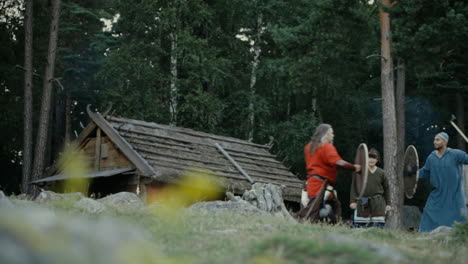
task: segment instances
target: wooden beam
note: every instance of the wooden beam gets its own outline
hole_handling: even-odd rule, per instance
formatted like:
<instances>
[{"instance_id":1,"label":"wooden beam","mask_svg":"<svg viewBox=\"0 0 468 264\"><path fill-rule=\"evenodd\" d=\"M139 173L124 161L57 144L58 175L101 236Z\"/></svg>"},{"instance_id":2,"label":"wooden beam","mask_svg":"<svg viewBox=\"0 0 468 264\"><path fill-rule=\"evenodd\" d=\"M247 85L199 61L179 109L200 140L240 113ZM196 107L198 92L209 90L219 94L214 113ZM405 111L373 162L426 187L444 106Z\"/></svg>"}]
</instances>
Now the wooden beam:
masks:
<instances>
[{"instance_id":1,"label":"wooden beam","mask_svg":"<svg viewBox=\"0 0 468 264\"><path fill-rule=\"evenodd\" d=\"M234 165L244 177L248 179L249 182L253 184L254 182L254 181L243 169L226 151L217 143L215 143L216 148Z\"/></svg>"},{"instance_id":2,"label":"wooden beam","mask_svg":"<svg viewBox=\"0 0 468 264\"><path fill-rule=\"evenodd\" d=\"M96 133L95 150L94 170L98 171L100 170L101 150L101 130L98 126Z\"/></svg>"},{"instance_id":3,"label":"wooden beam","mask_svg":"<svg viewBox=\"0 0 468 264\"><path fill-rule=\"evenodd\" d=\"M133 164L140 172L144 176L149 176L147 177L156 176L160 175L136 152L126 140L122 138L114 128L98 113L93 113L90 109L90 105L88 105L87 110L88 114L96 125L97 125L122 152Z\"/></svg>"},{"instance_id":4,"label":"wooden beam","mask_svg":"<svg viewBox=\"0 0 468 264\"><path fill-rule=\"evenodd\" d=\"M146 184L141 181L140 182L138 186L139 186L139 193L138 195L142 201L146 204L148 203L147 194L147 189Z\"/></svg>"},{"instance_id":5,"label":"wooden beam","mask_svg":"<svg viewBox=\"0 0 468 264\"><path fill-rule=\"evenodd\" d=\"M93 132L96 127L96 126L95 122L91 121L81 132L76 140L77 145L82 145L83 141ZM103 112L102 116L104 117L108 115L112 108L112 104Z\"/></svg>"}]
</instances>

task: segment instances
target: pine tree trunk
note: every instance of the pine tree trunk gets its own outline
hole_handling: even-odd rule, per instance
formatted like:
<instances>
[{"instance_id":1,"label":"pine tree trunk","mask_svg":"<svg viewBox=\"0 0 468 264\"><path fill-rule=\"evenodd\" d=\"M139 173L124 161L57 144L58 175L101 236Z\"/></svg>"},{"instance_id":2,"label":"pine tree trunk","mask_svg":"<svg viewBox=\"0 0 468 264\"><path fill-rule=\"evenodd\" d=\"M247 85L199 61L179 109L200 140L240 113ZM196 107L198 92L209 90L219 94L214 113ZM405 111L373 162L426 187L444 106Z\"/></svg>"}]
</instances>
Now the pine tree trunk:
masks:
<instances>
[{"instance_id":1,"label":"pine tree trunk","mask_svg":"<svg viewBox=\"0 0 468 264\"><path fill-rule=\"evenodd\" d=\"M56 96L53 92L53 90L52 90L50 102L51 107L48 121L49 125L47 131L47 141L46 146L42 155L44 156L43 161L43 165L44 169L48 167L48 165L52 163L54 152L53 146L54 138L53 136L54 134L57 120L55 118L55 114L57 106L54 97ZM50 88L53 89L53 87Z\"/></svg>"},{"instance_id":2,"label":"pine tree trunk","mask_svg":"<svg viewBox=\"0 0 468 264\"><path fill-rule=\"evenodd\" d=\"M465 133L464 124L464 94L461 90L461 92L457 92L456 100L457 108L456 117L457 125L461 131ZM457 135L457 148L466 151L466 142L462 136L461 135Z\"/></svg>"},{"instance_id":3,"label":"pine tree trunk","mask_svg":"<svg viewBox=\"0 0 468 264\"><path fill-rule=\"evenodd\" d=\"M406 109L405 104L405 77L406 69L405 62L401 57L398 61L397 72L396 95L396 109L397 131L397 183L403 183L404 158L405 146L405 113ZM404 195L403 191L399 190L399 202L398 204L401 216L404 217L403 213ZM397 185L402 187L402 184Z\"/></svg>"},{"instance_id":4,"label":"pine tree trunk","mask_svg":"<svg viewBox=\"0 0 468 264\"><path fill-rule=\"evenodd\" d=\"M51 16L51 20L49 36L48 56L44 79L43 82L43 91L37 138L34 159L33 171L31 180L36 180L40 178L44 169L44 155L46 152L48 137L48 131L50 123L50 119L53 88L52 84L54 77L56 52L58 40L58 31L61 1L59 0L52 1Z\"/></svg>"},{"instance_id":5,"label":"pine tree trunk","mask_svg":"<svg viewBox=\"0 0 468 264\"><path fill-rule=\"evenodd\" d=\"M65 136L64 134L65 141L65 145L69 145L71 141L71 135L72 131L71 126L71 109L72 105L71 92L67 90L65 104Z\"/></svg>"},{"instance_id":6,"label":"pine tree trunk","mask_svg":"<svg viewBox=\"0 0 468 264\"><path fill-rule=\"evenodd\" d=\"M390 15L381 7L380 12L381 40L381 77L383 121L384 153L384 168L389 181L389 185L391 201L394 210L389 213L387 221L387 226L391 229L399 229L402 223L400 207L400 191L397 172L396 170L397 140L396 115L395 106L395 91L394 86L393 63L391 43L392 44ZM381 2L384 7L391 7L391 0L382 0Z\"/></svg>"},{"instance_id":7,"label":"pine tree trunk","mask_svg":"<svg viewBox=\"0 0 468 264\"><path fill-rule=\"evenodd\" d=\"M263 32L262 27L262 14L260 13L257 18L257 30L253 46L253 51L254 55L252 63L251 75L249 88L250 92L249 109L249 121L250 127L248 135L248 141L252 142L254 134L255 116L255 104L256 86L255 86L257 78L257 70L259 62L259 58L261 53L261 37Z\"/></svg>"},{"instance_id":8,"label":"pine tree trunk","mask_svg":"<svg viewBox=\"0 0 468 264\"><path fill-rule=\"evenodd\" d=\"M62 148L64 143L65 123L65 115L66 101L65 103L66 98L64 93L56 93L53 102L55 102L54 107L54 112L52 117L53 122L51 127L53 127L51 138L51 154L50 156L52 161L56 160L57 157ZM46 166L51 164L45 163Z\"/></svg>"},{"instance_id":9,"label":"pine tree trunk","mask_svg":"<svg viewBox=\"0 0 468 264\"><path fill-rule=\"evenodd\" d=\"M32 109L33 97L32 92L33 84L32 80L33 72L32 61L33 63L33 49L32 45L33 41L33 0L25 0L25 19L24 23L25 31L25 53L24 66L25 70L24 81L24 116L23 125L24 129L23 148L23 159L22 182L21 189L22 193L28 193L31 173L32 154L33 144L33 113Z\"/></svg>"},{"instance_id":10,"label":"pine tree trunk","mask_svg":"<svg viewBox=\"0 0 468 264\"><path fill-rule=\"evenodd\" d=\"M177 66L177 53L178 37L176 31L175 27L170 35L171 42L170 63L170 70L171 74L170 83L170 105L171 125L177 125L177 113L178 107L177 100L178 94L177 79L178 75Z\"/></svg>"}]
</instances>

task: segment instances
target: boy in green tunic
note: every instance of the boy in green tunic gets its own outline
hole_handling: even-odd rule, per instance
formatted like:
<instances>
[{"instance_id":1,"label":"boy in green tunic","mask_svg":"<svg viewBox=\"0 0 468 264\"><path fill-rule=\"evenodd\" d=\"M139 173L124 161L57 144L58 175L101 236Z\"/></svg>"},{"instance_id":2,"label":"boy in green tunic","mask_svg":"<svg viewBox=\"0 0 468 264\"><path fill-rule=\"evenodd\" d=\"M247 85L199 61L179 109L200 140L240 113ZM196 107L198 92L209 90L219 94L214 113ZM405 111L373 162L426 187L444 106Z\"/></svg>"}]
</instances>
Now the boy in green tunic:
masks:
<instances>
[{"instance_id":1,"label":"boy in green tunic","mask_svg":"<svg viewBox=\"0 0 468 264\"><path fill-rule=\"evenodd\" d=\"M385 216L387 211L391 210L390 199L390 195L388 187L388 181L383 170L376 165L380 157L379 153L376 149L372 148L369 152L368 177L365 191L362 197L358 199L358 194L354 186L354 176L350 194L350 208L354 210L353 217L353 227L366 227L373 226L383 228L385 224Z\"/></svg>"}]
</instances>

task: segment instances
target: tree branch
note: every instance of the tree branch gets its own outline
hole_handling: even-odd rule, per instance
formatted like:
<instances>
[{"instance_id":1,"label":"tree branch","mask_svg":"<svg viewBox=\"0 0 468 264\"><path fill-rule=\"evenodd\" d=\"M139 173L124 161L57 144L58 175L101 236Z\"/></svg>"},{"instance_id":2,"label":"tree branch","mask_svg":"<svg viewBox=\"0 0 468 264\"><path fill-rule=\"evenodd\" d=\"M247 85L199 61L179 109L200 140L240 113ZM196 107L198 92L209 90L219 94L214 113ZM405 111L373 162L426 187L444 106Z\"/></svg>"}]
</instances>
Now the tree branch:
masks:
<instances>
[{"instance_id":1,"label":"tree branch","mask_svg":"<svg viewBox=\"0 0 468 264\"><path fill-rule=\"evenodd\" d=\"M64 88L59 79L60 78L54 78L51 80L55 81L61 88L63 92L64 90Z\"/></svg>"},{"instance_id":2,"label":"tree branch","mask_svg":"<svg viewBox=\"0 0 468 264\"><path fill-rule=\"evenodd\" d=\"M25 71L26 70L23 66L17 65L15 65L15 67L21 69ZM42 79L42 78L43 77L38 74L33 72L33 76L34 75Z\"/></svg>"},{"instance_id":3,"label":"tree branch","mask_svg":"<svg viewBox=\"0 0 468 264\"><path fill-rule=\"evenodd\" d=\"M383 56L379 54L371 54L373 55L366 56L366 59L373 57L382 57L380 58L384 59L385 62L387 62L387 59Z\"/></svg>"}]
</instances>

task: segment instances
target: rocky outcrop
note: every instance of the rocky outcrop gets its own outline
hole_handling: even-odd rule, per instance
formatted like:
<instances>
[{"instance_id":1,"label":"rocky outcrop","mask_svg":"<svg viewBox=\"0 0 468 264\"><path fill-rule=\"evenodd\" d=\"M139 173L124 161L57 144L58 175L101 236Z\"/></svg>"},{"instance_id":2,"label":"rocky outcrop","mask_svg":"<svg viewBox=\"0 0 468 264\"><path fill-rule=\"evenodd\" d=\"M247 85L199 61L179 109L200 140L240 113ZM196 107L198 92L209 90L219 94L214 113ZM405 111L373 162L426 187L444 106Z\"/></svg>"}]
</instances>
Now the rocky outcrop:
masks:
<instances>
[{"instance_id":1,"label":"rocky outcrop","mask_svg":"<svg viewBox=\"0 0 468 264\"><path fill-rule=\"evenodd\" d=\"M128 192L122 192L110 195L96 201L101 203L108 208L112 209L118 212L127 212L138 211L144 208L146 206L143 202L136 194Z\"/></svg>"},{"instance_id":2,"label":"rocky outcrop","mask_svg":"<svg viewBox=\"0 0 468 264\"><path fill-rule=\"evenodd\" d=\"M437 236L446 236L451 234L453 229L452 227L444 226L440 226L430 232L430 235Z\"/></svg>"},{"instance_id":3,"label":"rocky outcrop","mask_svg":"<svg viewBox=\"0 0 468 264\"><path fill-rule=\"evenodd\" d=\"M4 195L3 191L0 191L0 207L3 207L8 208L13 207L13 205L11 201Z\"/></svg>"},{"instance_id":4,"label":"rocky outcrop","mask_svg":"<svg viewBox=\"0 0 468 264\"><path fill-rule=\"evenodd\" d=\"M234 196L231 192L226 193L227 197L231 200L237 202L243 203L247 202L248 203L263 211L267 212L275 216L283 217L293 222L297 222L289 213L284 204L282 196L282 191L280 186L270 184L256 183L252 185L251 190L246 190L242 196L243 197Z\"/></svg>"},{"instance_id":5,"label":"rocky outcrop","mask_svg":"<svg viewBox=\"0 0 468 264\"><path fill-rule=\"evenodd\" d=\"M84 197L81 199L73 205L73 207L85 213L90 214L98 214L102 213L106 210L106 206L99 202L95 200L88 198L84 198Z\"/></svg>"},{"instance_id":6,"label":"rocky outcrop","mask_svg":"<svg viewBox=\"0 0 468 264\"><path fill-rule=\"evenodd\" d=\"M189 209L192 210L203 210L211 213L224 212L229 212L245 216L256 215L267 215L268 213L257 208L256 207L245 202L221 201L211 201L209 202L201 202L193 204Z\"/></svg>"},{"instance_id":7,"label":"rocky outcrop","mask_svg":"<svg viewBox=\"0 0 468 264\"><path fill-rule=\"evenodd\" d=\"M53 202L64 201L62 200L71 201L77 201L84 197L82 193L78 192L70 193L57 193L50 191L43 191L36 197L35 202L42 204Z\"/></svg>"},{"instance_id":8,"label":"rocky outcrop","mask_svg":"<svg viewBox=\"0 0 468 264\"><path fill-rule=\"evenodd\" d=\"M147 259L158 259L162 256L157 252L157 248L144 230L127 222L108 217L95 217L91 218L84 216L66 214L50 210L44 207L37 206L30 208L9 208L7 213L0 207L0 263L30 264L35 263L66 263L70 264L89 263L103 264L112 263L145 263Z\"/></svg>"},{"instance_id":9,"label":"rocky outcrop","mask_svg":"<svg viewBox=\"0 0 468 264\"><path fill-rule=\"evenodd\" d=\"M396 263L407 261L407 258L402 255L395 249L389 246L371 241L357 240L348 236L336 233L332 233L324 236L324 240L332 242L334 244L347 244L360 247L360 248L364 248L374 252L378 255L384 258L395 262Z\"/></svg>"},{"instance_id":10,"label":"rocky outcrop","mask_svg":"<svg viewBox=\"0 0 468 264\"><path fill-rule=\"evenodd\" d=\"M72 211L88 214L100 214L104 212L130 213L140 211L145 208L145 204L142 201L136 194L128 192L122 192L107 196L101 199L97 200L85 197L80 193L55 193L51 191L42 191L35 200L34 203L48 205L53 208L58 207L64 209L69 209ZM31 205L31 202L17 200L14 205Z\"/></svg>"}]
</instances>

